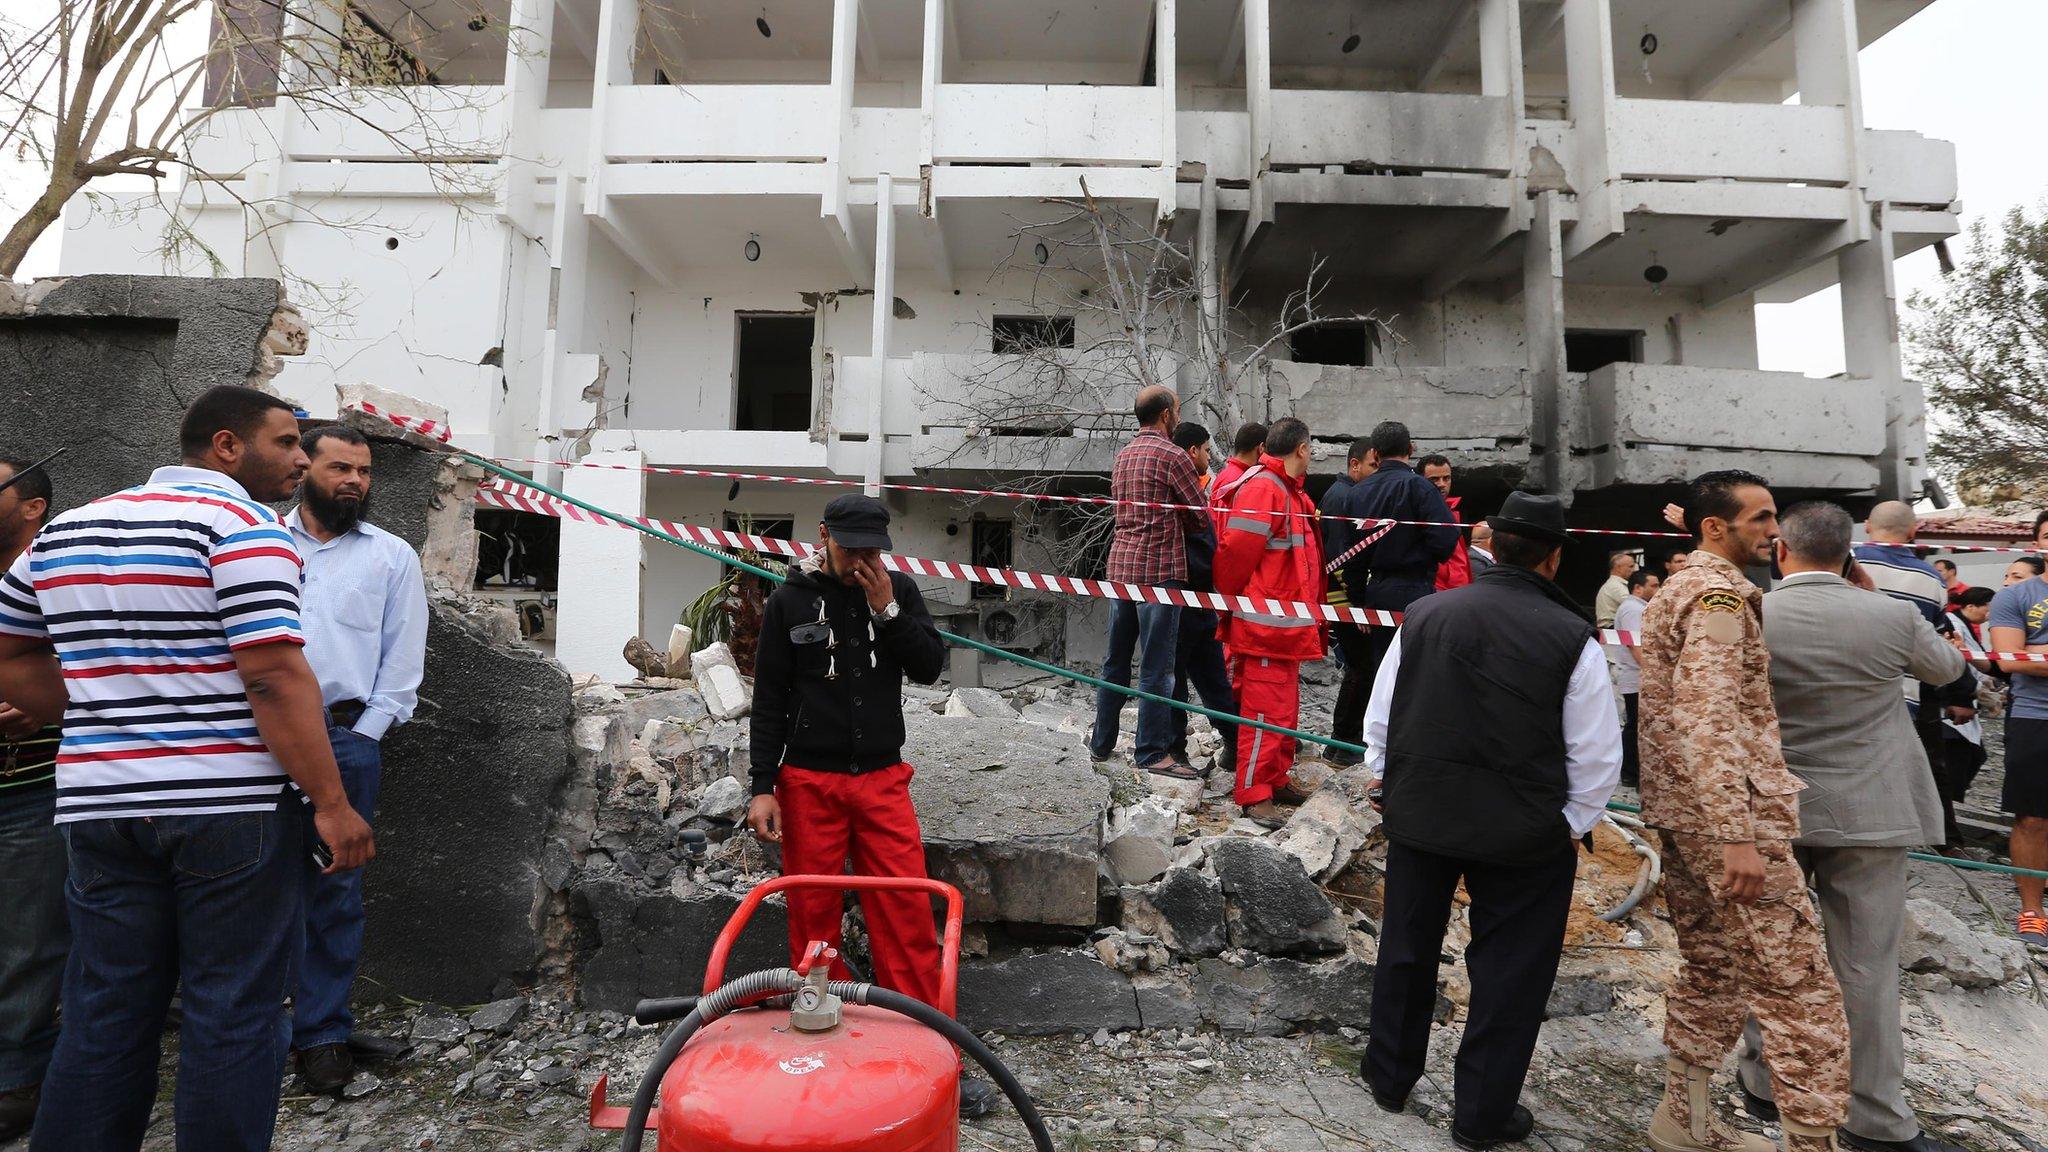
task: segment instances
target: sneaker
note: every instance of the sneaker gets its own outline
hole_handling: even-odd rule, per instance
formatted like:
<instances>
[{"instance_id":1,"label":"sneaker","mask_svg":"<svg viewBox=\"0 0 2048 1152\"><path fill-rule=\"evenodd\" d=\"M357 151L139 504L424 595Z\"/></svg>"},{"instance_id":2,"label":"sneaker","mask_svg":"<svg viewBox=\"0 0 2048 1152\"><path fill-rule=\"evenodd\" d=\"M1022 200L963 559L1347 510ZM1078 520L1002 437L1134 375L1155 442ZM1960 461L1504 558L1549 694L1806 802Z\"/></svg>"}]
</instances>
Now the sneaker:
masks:
<instances>
[{"instance_id":1,"label":"sneaker","mask_svg":"<svg viewBox=\"0 0 2048 1152\"><path fill-rule=\"evenodd\" d=\"M315 1046L298 1052L299 1076L305 1088L311 1093L320 1094L335 1092L348 1084L354 1076L354 1062L347 1043L332 1043Z\"/></svg>"},{"instance_id":2,"label":"sneaker","mask_svg":"<svg viewBox=\"0 0 2048 1152\"><path fill-rule=\"evenodd\" d=\"M2017 916L2017 933L2020 941L2034 951L2048 951L2048 918L2039 913L2022 912Z\"/></svg>"}]
</instances>

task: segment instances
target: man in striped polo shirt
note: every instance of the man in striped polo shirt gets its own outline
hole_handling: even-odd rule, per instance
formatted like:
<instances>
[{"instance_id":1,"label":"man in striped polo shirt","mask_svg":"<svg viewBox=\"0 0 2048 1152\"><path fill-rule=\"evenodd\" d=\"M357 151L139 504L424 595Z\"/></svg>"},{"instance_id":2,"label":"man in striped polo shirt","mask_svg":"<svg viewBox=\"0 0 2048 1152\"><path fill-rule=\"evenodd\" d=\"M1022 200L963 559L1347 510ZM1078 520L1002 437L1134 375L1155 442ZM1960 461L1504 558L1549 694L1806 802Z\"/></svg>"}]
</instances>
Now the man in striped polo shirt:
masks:
<instances>
[{"instance_id":1,"label":"man in striped polo shirt","mask_svg":"<svg viewBox=\"0 0 2048 1152\"><path fill-rule=\"evenodd\" d=\"M34 1119L42 1078L56 1040L58 995L70 938L63 893L66 868L63 844L53 828L54 766L60 732L56 724L44 724L0 699L0 907L8 915L9 929L0 933L0 1143L25 1133ZM0 571L24 552L49 515L52 490L47 471L27 461L0 459Z\"/></svg>"},{"instance_id":2,"label":"man in striped polo shirt","mask_svg":"<svg viewBox=\"0 0 2048 1152\"><path fill-rule=\"evenodd\" d=\"M181 985L184 1009L174 1110L179 1147L237 1152L270 1148L288 1033L282 1011L300 918L304 843L297 806L282 803L289 778L315 807L314 827L340 869L359 867L374 854L370 830L347 802L326 734L318 684L301 651L299 553L275 514L261 503L289 496L308 467L291 406L257 389L220 385L195 400L181 424L183 466L156 469L149 481L56 517L0 580L0 695L38 719L63 715L54 816L67 844L70 881L66 890L74 939L62 989L64 1019L31 1141L32 1152L132 1152L140 1146L154 1098L160 1036L170 997Z\"/></svg>"}]
</instances>

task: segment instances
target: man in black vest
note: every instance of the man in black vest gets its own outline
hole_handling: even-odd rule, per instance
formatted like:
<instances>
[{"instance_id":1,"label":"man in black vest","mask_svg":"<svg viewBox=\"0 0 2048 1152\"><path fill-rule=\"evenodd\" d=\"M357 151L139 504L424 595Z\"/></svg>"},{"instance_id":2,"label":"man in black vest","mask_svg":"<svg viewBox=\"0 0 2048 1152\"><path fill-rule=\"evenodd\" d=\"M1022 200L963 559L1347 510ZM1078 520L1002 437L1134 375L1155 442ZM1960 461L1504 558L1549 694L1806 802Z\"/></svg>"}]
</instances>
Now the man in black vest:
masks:
<instances>
[{"instance_id":1,"label":"man in black vest","mask_svg":"<svg viewBox=\"0 0 2048 1152\"><path fill-rule=\"evenodd\" d=\"M1464 955L1472 984L1467 1023L1456 1059L1453 1140L1461 1148L1482 1149L1527 1138L1534 1118L1518 1101L1558 964L1576 874L1575 840L1597 824L1618 780L1623 748L1603 654L1590 618L1553 582L1566 537L1563 507L1556 497L1513 493L1491 525L1497 562L1468 585L1417 601L1394 636L1374 682L1365 724L1366 762L1383 786L1387 856L1384 919L1374 985L1370 1034L1362 1072L1379 1107L1399 1112L1424 1068L1436 995L1439 957L1455 890L1462 878L1470 898L1471 941Z\"/></svg>"}]
</instances>

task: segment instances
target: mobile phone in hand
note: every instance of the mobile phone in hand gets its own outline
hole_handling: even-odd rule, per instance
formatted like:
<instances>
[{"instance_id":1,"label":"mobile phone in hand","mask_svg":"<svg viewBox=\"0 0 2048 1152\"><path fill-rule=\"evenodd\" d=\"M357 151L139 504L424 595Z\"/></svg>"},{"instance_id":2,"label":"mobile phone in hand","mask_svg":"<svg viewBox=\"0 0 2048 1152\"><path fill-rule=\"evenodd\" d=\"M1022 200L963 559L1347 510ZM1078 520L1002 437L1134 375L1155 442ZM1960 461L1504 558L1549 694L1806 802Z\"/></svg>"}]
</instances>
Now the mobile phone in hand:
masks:
<instances>
[{"instance_id":1,"label":"mobile phone in hand","mask_svg":"<svg viewBox=\"0 0 2048 1152\"><path fill-rule=\"evenodd\" d=\"M323 871L333 866L334 856L331 848L320 839L316 838L311 850L311 857L316 866Z\"/></svg>"}]
</instances>

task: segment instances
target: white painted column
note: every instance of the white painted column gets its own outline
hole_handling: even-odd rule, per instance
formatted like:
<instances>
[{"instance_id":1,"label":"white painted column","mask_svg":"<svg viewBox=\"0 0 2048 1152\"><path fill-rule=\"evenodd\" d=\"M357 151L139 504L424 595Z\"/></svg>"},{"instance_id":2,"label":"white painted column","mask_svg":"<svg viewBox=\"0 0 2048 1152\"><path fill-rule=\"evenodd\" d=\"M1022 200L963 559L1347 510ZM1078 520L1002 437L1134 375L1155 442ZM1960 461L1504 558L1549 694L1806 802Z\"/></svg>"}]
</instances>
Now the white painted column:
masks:
<instances>
[{"instance_id":1,"label":"white painted column","mask_svg":"<svg viewBox=\"0 0 2048 1152\"><path fill-rule=\"evenodd\" d=\"M1565 257L1577 257L1623 231L1625 218L1614 192L1615 173L1612 161L1612 138L1616 116L1611 14L1609 0L1565 0L1563 8L1567 65L1567 93L1575 147L1571 179L1578 198L1578 218L1566 242Z\"/></svg>"},{"instance_id":2,"label":"white painted column","mask_svg":"<svg viewBox=\"0 0 2048 1152\"><path fill-rule=\"evenodd\" d=\"M1898 322L1892 231L1888 215L1881 204L1870 238L1848 247L1838 256L1846 373L1865 380L1883 403L1886 417L1885 445L1880 459L1877 493L1881 499L1914 500L1923 474L1926 443L1924 399L1917 382L1905 379Z\"/></svg>"},{"instance_id":3,"label":"white painted column","mask_svg":"<svg viewBox=\"0 0 2048 1152\"><path fill-rule=\"evenodd\" d=\"M595 675L609 681L631 680L637 674L621 655L628 638L641 634L641 610L646 538L637 532L612 525L590 524L564 519L561 529L556 658L575 676ZM597 452L585 458L592 463L623 466L622 470L592 467L571 469L563 490L576 498L627 516L646 516L646 474L638 470L646 461L639 451ZM659 640L666 645L666 626Z\"/></svg>"},{"instance_id":4,"label":"white painted column","mask_svg":"<svg viewBox=\"0 0 2048 1152\"><path fill-rule=\"evenodd\" d=\"M1796 81L1801 105L1839 108L1843 120L1845 145L1840 177L1850 192L1844 205L1844 223L1848 224L1855 239L1861 240L1871 235L1863 196L1862 131L1858 37L1854 0L1794 0L1791 6Z\"/></svg>"},{"instance_id":5,"label":"white painted column","mask_svg":"<svg viewBox=\"0 0 2048 1152\"><path fill-rule=\"evenodd\" d=\"M1512 193L1520 216L1526 212L1524 182L1527 174L1529 149L1524 145L1522 127L1526 104L1522 41L1519 5L1515 0L1479 0L1477 8L1481 70L1481 90L1484 95L1502 97L1506 104L1506 130L1510 142L1510 176L1516 183Z\"/></svg>"},{"instance_id":6,"label":"white painted column","mask_svg":"<svg viewBox=\"0 0 2048 1152\"><path fill-rule=\"evenodd\" d=\"M1272 122L1271 95L1271 57L1269 0L1243 0L1245 77L1250 148L1249 210L1239 247L1241 252L1250 248L1258 234L1271 219L1272 208L1269 202L1265 178L1270 159Z\"/></svg>"},{"instance_id":7,"label":"white painted column","mask_svg":"<svg viewBox=\"0 0 2048 1152\"><path fill-rule=\"evenodd\" d=\"M1569 431L1564 392L1565 377L1563 275L1563 254L1556 191L1545 191L1534 197L1532 220L1524 251L1523 286L1525 341L1532 394L1530 438L1536 473L1532 478L1542 490L1570 500Z\"/></svg>"},{"instance_id":8,"label":"white painted column","mask_svg":"<svg viewBox=\"0 0 2048 1152\"><path fill-rule=\"evenodd\" d=\"M890 331L893 317L894 229L893 178L889 172L881 172L877 178L873 315L871 353L878 367L869 398L868 424L869 436L868 464L864 489L869 496L880 496L884 471L884 453L886 445L884 397L889 384Z\"/></svg>"},{"instance_id":9,"label":"white painted column","mask_svg":"<svg viewBox=\"0 0 2048 1152\"><path fill-rule=\"evenodd\" d=\"M1177 144L1177 120L1176 15L1175 0L1156 0L1155 21L1155 82L1160 90L1162 135L1161 145L1160 196L1157 213L1162 221L1172 215L1177 206L1178 151Z\"/></svg>"}]
</instances>

